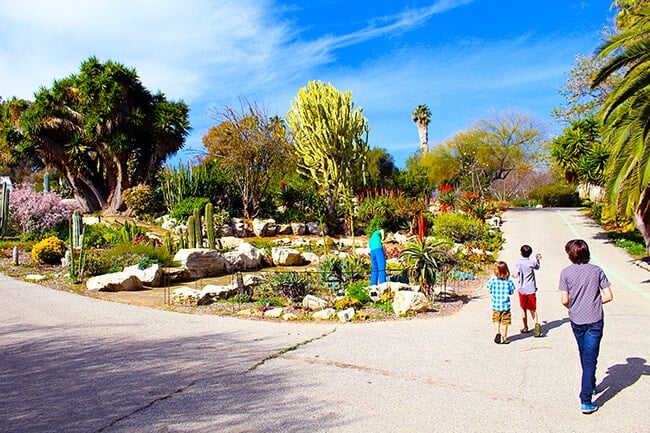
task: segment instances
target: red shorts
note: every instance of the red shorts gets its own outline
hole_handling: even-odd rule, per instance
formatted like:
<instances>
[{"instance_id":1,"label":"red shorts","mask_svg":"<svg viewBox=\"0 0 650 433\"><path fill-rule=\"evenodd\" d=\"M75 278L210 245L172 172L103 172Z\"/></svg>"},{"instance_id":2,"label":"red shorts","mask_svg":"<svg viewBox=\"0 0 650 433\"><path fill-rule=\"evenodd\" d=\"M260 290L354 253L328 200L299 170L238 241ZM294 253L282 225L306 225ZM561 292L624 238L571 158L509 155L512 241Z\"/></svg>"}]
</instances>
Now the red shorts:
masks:
<instances>
[{"instance_id":1,"label":"red shorts","mask_svg":"<svg viewBox=\"0 0 650 433\"><path fill-rule=\"evenodd\" d=\"M525 294L519 293L519 297L520 305L523 310L536 311L536 295L535 293L531 294Z\"/></svg>"}]
</instances>

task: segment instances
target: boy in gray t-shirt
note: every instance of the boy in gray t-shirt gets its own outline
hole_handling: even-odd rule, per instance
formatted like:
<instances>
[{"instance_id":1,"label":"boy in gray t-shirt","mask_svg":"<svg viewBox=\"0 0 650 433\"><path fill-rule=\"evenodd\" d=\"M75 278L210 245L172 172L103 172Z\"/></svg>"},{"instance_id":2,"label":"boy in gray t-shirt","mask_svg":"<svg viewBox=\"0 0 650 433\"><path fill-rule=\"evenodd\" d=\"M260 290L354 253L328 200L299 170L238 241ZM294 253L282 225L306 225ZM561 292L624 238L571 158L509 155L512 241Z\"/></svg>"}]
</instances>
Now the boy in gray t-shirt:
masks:
<instances>
[{"instance_id":1,"label":"boy in gray t-shirt","mask_svg":"<svg viewBox=\"0 0 650 433\"><path fill-rule=\"evenodd\" d=\"M529 332L527 316L529 311L534 324L534 336L539 337L542 335L541 326L538 318L537 307L535 270L540 268L541 254L536 254L535 259L531 259L532 249L529 245L524 245L520 247L521 259L516 263L514 275L518 282L518 287L519 301L522 313L523 328L519 331L524 334Z\"/></svg>"},{"instance_id":2,"label":"boy in gray t-shirt","mask_svg":"<svg viewBox=\"0 0 650 433\"><path fill-rule=\"evenodd\" d=\"M572 330L578 346L582 372L580 398L581 402L581 411L586 415L598 410L598 406L592 403L592 396L597 393L595 376L600 344L603 332L603 304L612 301L613 296L609 281L601 268L595 265L590 264L590 251L585 241L581 239L573 239L566 243L565 248L571 264L560 272L559 286L562 304L567 307Z\"/></svg>"}]
</instances>

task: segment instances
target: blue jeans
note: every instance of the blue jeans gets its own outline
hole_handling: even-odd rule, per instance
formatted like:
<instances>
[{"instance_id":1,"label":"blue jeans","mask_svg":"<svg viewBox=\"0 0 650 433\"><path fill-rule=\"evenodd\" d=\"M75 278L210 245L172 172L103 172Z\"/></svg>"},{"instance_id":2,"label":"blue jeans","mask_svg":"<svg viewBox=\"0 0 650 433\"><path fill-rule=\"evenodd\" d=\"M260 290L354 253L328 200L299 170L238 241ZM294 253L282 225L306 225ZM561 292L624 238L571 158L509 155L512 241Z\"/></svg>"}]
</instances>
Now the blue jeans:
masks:
<instances>
[{"instance_id":1,"label":"blue jeans","mask_svg":"<svg viewBox=\"0 0 650 433\"><path fill-rule=\"evenodd\" d=\"M603 334L603 328L604 322L602 319L595 323L579 325L571 322L573 332L578 345L582 371L581 389L580 396L581 403L591 403L592 393L596 386L596 381L595 376L597 360L599 353L600 342Z\"/></svg>"},{"instance_id":2,"label":"blue jeans","mask_svg":"<svg viewBox=\"0 0 650 433\"><path fill-rule=\"evenodd\" d=\"M375 285L386 282L386 265L385 254L383 248L378 248L370 251L371 269L370 281L370 285Z\"/></svg>"}]
</instances>

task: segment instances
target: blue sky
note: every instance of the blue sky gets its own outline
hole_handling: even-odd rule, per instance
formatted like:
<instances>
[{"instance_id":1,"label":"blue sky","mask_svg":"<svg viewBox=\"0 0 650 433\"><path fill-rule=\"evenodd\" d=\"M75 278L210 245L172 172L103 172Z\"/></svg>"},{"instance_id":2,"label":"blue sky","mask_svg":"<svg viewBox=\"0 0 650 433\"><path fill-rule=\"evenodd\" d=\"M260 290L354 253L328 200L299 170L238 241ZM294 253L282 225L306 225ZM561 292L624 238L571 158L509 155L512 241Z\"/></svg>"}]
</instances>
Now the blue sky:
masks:
<instances>
[{"instance_id":1,"label":"blue sky","mask_svg":"<svg viewBox=\"0 0 650 433\"><path fill-rule=\"evenodd\" d=\"M608 0L433 0L384 1L326 0L277 1L267 0L62 0L23 0L19 2L1 0L0 11L0 98L31 98L40 87L51 87L53 80L78 73L81 62L93 55L101 61L112 60L135 69L145 87L154 92L160 89L171 100L182 100L189 105L192 128L185 147L171 162L187 161L202 151L201 139L209 127L216 124L213 113L227 105L238 107L241 96L264 107L270 114L284 116L299 88L314 80L329 82L342 91L351 90L355 106L362 108L370 126L370 146L387 149L399 167L418 149L418 134L410 114L417 105L428 104L432 114L428 141L433 145L472 125L474 121L511 110L528 113L555 134L562 128L551 120L550 110L564 102L557 90L564 85L576 55L590 55L600 43L603 26L610 25L614 13Z\"/></svg>"}]
</instances>

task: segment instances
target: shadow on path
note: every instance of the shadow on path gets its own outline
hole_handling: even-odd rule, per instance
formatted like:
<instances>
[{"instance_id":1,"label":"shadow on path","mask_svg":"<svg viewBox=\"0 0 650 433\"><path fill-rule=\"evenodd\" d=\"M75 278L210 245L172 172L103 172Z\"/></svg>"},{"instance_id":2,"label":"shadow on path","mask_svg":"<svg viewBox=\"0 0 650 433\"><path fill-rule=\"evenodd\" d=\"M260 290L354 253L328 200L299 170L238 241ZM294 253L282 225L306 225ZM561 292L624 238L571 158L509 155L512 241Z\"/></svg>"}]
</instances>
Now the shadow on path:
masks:
<instances>
[{"instance_id":1,"label":"shadow on path","mask_svg":"<svg viewBox=\"0 0 650 433\"><path fill-rule=\"evenodd\" d=\"M609 367L604 378L597 387L598 392L603 393L593 403L600 406L607 402L623 390L631 386L639 380L643 376L650 376L650 365L647 365L645 359L637 357L628 357L625 364L616 364Z\"/></svg>"},{"instance_id":2,"label":"shadow on path","mask_svg":"<svg viewBox=\"0 0 650 433\"><path fill-rule=\"evenodd\" d=\"M540 337L534 337L532 331L528 333L524 334L521 333L515 334L509 337L510 341L514 341L521 340L528 338L543 338L547 336L550 330L560 327L564 324L569 322L569 317L564 317L566 318L550 321L542 321L542 333Z\"/></svg>"}]
</instances>

